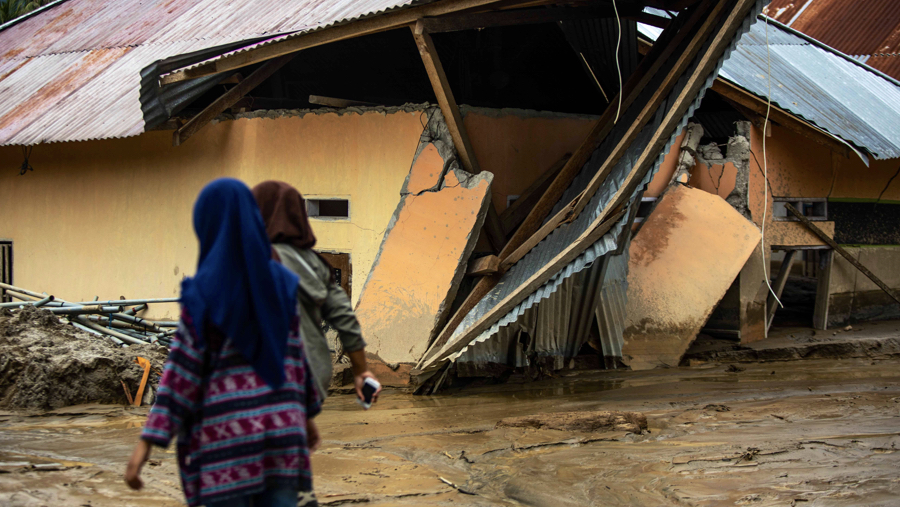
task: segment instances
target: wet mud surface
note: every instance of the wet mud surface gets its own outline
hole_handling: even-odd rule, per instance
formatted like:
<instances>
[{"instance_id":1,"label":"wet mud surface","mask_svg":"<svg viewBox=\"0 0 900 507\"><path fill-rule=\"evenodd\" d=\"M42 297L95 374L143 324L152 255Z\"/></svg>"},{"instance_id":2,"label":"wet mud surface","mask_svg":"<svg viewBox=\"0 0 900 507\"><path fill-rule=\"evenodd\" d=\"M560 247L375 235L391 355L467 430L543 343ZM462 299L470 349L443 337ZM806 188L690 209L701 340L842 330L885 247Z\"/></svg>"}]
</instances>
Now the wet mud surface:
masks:
<instances>
[{"instance_id":1,"label":"wet mud surface","mask_svg":"<svg viewBox=\"0 0 900 507\"><path fill-rule=\"evenodd\" d=\"M900 455L900 362L896 359L817 359L767 363L713 364L640 372L621 371L573 373L529 384L489 386L426 398L386 391L376 407L364 413L349 395L332 396L319 420L326 441L313 460L316 487L321 505L404 506L408 505L541 506L610 505L897 505L900 501ZM145 471L146 489L133 493L121 482L121 475L147 410L92 404L62 409L37 416L0 413L0 505L23 506L170 506L183 505L173 453L157 449ZM595 431L581 431L582 426L497 426L502 419L531 416L553 421L553 414L593 411L638 412L647 418L647 429L637 433L601 426Z\"/></svg>"}]
</instances>

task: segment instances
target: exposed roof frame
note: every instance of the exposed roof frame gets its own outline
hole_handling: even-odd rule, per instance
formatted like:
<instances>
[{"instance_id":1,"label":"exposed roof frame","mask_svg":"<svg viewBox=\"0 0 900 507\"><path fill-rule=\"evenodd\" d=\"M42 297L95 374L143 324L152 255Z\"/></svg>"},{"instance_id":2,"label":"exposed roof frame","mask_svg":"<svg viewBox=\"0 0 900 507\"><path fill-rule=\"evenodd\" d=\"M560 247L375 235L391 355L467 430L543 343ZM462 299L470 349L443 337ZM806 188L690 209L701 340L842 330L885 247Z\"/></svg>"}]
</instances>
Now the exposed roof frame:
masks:
<instances>
[{"instance_id":1,"label":"exposed roof frame","mask_svg":"<svg viewBox=\"0 0 900 507\"><path fill-rule=\"evenodd\" d=\"M571 20L614 17L614 12L612 8L598 7L586 7L535 8L495 11L479 13L463 13L437 17L428 17L421 20L425 31L432 33L438 33L507 26L546 23ZM632 3L621 8L620 15L625 18L635 17L642 14L639 8L635 9Z\"/></svg>"},{"instance_id":2,"label":"exposed roof frame","mask_svg":"<svg viewBox=\"0 0 900 507\"><path fill-rule=\"evenodd\" d=\"M469 9L500 3L500 0L443 0L359 20L299 34L274 42L231 54L187 68L175 71L160 78L160 86L236 69L295 52L333 42L376 33L415 24L421 18L445 15Z\"/></svg>"},{"instance_id":3,"label":"exposed roof frame","mask_svg":"<svg viewBox=\"0 0 900 507\"><path fill-rule=\"evenodd\" d=\"M868 166L868 159L846 141L805 121L773 104L769 112L769 120L774 122L815 142L830 149L846 158L855 152ZM738 110L742 114L752 120L756 117L764 118L767 107L767 101L718 76L710 90L717 93Z\"/></svg>"}]
</instances>

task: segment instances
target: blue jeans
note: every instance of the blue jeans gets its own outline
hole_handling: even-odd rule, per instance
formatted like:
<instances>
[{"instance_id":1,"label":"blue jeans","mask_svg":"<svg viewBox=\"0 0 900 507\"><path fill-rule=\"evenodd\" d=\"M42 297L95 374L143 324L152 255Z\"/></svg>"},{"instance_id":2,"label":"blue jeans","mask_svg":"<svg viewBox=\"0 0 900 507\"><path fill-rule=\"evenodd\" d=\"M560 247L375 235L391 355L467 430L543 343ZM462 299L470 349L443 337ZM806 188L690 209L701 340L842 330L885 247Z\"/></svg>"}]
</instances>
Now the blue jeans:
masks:
<instances>
[{"instance_id":1,"label":"blue jeans","mask_svg":"<svg viewBox=\"0 0 900 507\"><path fill-rule=\"evenodd\" d=\"M206 507L297 507L298 501L298 490L288 487L271 488L258 494L247 496L239 497L214 503L206 504Z\"/></svg>"}]
</instances>

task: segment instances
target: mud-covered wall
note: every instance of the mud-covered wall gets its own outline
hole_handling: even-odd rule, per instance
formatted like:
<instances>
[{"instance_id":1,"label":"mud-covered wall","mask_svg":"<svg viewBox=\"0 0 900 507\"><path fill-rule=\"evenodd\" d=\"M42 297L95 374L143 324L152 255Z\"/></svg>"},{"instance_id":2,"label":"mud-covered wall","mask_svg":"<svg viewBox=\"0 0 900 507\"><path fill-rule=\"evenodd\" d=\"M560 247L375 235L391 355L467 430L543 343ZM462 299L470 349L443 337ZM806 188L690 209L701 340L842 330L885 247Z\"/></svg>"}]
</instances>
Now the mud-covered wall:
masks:
<instances>
[{"instance_id":1,"label":"mud-covered wall","mask_svg":"<svg viewBox=\"0 0 900 507\"><path fill-rule=\"evenodd\" d=\"M193 274L197 253L190 215L196 195L214 177L236 177L251 185L267 179L281 179L294 185L307 197L338 197L350 199L350 220L312 220L320 250L351 253L354 287L360 290L369 273L410 168L427 116L421 107L414 108L314 114L270 112L209 125L179 147L171 147L171 131L154 131L132 138L35 146L30 159L34 171L18 177L22 156L21 147L0 147L0 239L14 240L16 284L35 290L48 291L68 300L114 299L125 297L169 297L177 294L182 276ZM482 168L496 175L494 200L501 212L509 195L521 192L556 160L579 145L592 125L592 118L509 110L495 110L467 109L466 123ZM176 305L155 305L148 316L152 318L177 317ZM361 291L353 289L354 305Z\"/></svg>"}]
</instances>

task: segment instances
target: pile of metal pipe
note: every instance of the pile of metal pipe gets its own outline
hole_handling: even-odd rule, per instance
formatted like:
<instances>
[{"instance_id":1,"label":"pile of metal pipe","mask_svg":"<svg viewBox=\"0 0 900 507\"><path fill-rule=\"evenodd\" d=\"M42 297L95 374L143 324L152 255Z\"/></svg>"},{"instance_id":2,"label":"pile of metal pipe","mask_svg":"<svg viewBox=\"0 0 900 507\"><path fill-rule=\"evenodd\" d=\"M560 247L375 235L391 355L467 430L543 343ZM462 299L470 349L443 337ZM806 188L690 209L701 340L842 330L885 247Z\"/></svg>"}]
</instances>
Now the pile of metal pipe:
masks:
<instances>
[{"instance_id":1,"label":"pile of metal pipe","mask_svg":"<svg viewBox=\"0 0 900 507\"><path fill-rule=\"evenodd\" d=\"M157 343L169 347L178 325L178 321L163 321L155 322L136 316L140 312L145 310L153 303L178 303L178 298L158 298L98 301L70 302L45 293L39 293L0 282L0 296L4 295L16 301L0 302L0 308L16 311L26 306L42 307L74 326L93 335L102 336L119 345L126 347L131 344Z\"/></svg>"}]
</instances>

